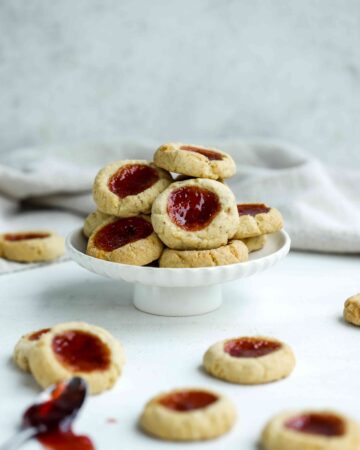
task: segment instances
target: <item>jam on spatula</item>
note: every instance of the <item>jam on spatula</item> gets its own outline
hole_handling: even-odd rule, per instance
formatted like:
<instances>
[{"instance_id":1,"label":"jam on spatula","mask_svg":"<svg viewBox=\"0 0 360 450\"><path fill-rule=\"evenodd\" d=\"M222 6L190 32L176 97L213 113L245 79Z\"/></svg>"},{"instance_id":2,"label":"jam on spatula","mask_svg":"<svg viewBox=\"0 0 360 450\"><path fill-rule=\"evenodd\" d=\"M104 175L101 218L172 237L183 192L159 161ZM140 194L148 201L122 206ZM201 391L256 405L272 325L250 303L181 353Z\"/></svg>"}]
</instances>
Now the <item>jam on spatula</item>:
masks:
<instances>
[{"instance_id":1,"label":"jam on spatula","mask_svg":"<svg viewBox=\"0 0 360 450\"><path fill-rule=\"evenodd\" d=\"M36 438L47 450L95 450L94 446L89 438L85 436L77 436L72 430L72 424L85 400L87 392L87 386L85 381L77 376L68 381L52 386L41 395L40 400L44 400L29 407L24 414L20 433L0 447L0 450L14 450L31 438Z\"/></svg>"}]
</instances>

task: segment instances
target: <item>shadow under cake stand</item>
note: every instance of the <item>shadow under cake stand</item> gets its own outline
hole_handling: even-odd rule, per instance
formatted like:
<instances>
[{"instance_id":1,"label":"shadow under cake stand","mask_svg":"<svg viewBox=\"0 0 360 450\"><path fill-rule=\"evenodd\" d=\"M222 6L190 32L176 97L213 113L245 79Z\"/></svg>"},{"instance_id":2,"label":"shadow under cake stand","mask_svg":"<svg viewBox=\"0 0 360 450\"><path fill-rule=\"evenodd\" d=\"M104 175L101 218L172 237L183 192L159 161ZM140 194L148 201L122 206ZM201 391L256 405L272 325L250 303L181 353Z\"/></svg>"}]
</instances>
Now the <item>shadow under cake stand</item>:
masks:
<instances>
[{"instance_id":1,"label":"shadow under cake stand","mask_svg":"<svg viewBox=\"0 0 360 450\"><path fill-rule=\"evenodd\" d=\"M254 275L269 268L286 256L290 248L290 236L283 230L268 236L267 242L264 248L249 255L249 261L225 266L198 268L163 268L135 266L105 261L86 255L86 240L80 228L67 235L66 246L69 256L82 267L99 275L116 280L123 280L134 284L133 302L136 308L147 313L166 316L187 316L204 314L219 308L222 302L221 284L227 282Z\"/></svg>"}]
</instances>

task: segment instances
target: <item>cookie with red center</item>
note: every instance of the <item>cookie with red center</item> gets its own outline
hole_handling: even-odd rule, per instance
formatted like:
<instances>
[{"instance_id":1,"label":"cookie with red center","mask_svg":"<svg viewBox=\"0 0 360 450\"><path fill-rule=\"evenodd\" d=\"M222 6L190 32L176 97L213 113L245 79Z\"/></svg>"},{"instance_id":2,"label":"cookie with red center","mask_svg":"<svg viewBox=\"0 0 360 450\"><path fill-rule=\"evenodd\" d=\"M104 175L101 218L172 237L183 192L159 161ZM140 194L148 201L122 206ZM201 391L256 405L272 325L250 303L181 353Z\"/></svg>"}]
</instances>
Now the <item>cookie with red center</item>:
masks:
<instances>
[{"instance_id":1,"label":"cookie with red center","mask_svg":"<svg viewBox=\"0 0 360 450\"><path fill-rule=\"evenodd\" d=\"M95 179L93 187L93 197L98 209L102 212L113 216L124 217L150 213L152 204L155 199L172 181L171 175L166 171L145 160L124 160L115 162L106 166L99 171Z\"/></svg>"},{"instance_id":2,"label":"cookie with red center","mask_svg":"<svg viewBox=\"0 0 360 450\"><path fill-rule=\"evenodd\" d=\"M87 254L91 256L113 262L140 266L149 264L159 258L163 249L163 244L154 232L149 216L135 216L126 218L110 218L95 229L88 241L87 248Z\"/></svg>"},{"instance_id":3,"label":"cookie with red center","mask_svg":"<svg viewBox=\"0 0 360 450\"><path fill-rule=\"evenodd\" d=\"M290 347L284 343L276 339L262 336L256 336L252 337L241 337L223 340L211 346L204 355L203 362L205 368L207 372L216 377L233 383L244 384L262 384L278 380L289 376L295 366L295 357Z\"/></svg>"},{"instance_id":4,"label":"cookie with red center","mask_svg":"<svg viewBox=\"0 0 360 450\"><path fill-rule=\"evenodd\" d=\"M238 229L235 235L235 239L241 239L258 236L260 235L273 233L280 230L283 226L283 219L281 213L275 208L273 208L261 203L246 203L244 204L238 204L237 206L239 218L239 222Z\"/></svg>"},{"instance_id":5,"label":"cookie with red center","mask_svg":"<svg viewBox=\"0 0 360 450\"><path fill-rule=\"evenodd\" d=\"M234 195L227 186L214 180L204 179L192 179L174 183L158 196L153 205L151 218L155 231L160 238L169 248L181 250L193 250L212 249L227 244L228 240L232 238L238 227L238 215Z\"/></svg>"},{"instance_id":6,"label":"cookie with red center","mask_svg":"<svg viewBox=\"0 0 360 450\"><path fill-rule=\"evenodd\" d=\"M90 213L86 218L83 227L83 233L88 239L90 236L97 227L102 224L106 221L113 217L98 210L97 211Z\"/></svg>"},{"instance_id":7,"label":"cookie with red center","mask_svg":"<svg viewBox=\"0 0 360 450\"><path fill-rule=\"evenodd\" d=\"M267 237L266 235L262 235L258 236L247 238L242 239L242 242L247 246L249 254L250 253L261 249L265 246Z\"/></svg>"},{"instance_id":8,"label":"cookie with red center","mask_svg":"<svg viewBox=\"0 0 360 450\"><path fill-rule=\"evenodd\" d=\"M359 425L349 418L337 412L325 410L323 411L309 411L287 412L280 414L269 421L262 433L261 440L261 449L267 450L358 450L360 443L360 434Z\"/></svg>"},{"instance_id":9,"label":"cookie with red center","mask_svg":"<svg viewBox=\"0 0 360 450\"><path fill-rule=\"evenodd\" d=\"M44 328L33 332L28 333L22 336L16 345L14 351L13 355L13 359L17 366L21 369L28 372L30 371L29 364L28 359L29 361L29 355L32 349L36 344L37 340L44 334L50 331L50 328Z\"/></svg>"},{"instance_id":10,"label":"cookie with red center","mask_svg":"<svg viewBox=\"0 0 360 450\"><path fill-rule=\"evenodd\" d=\"M235 163L230 155L220 150L196 145L180 143L167 143L158 148L154 155L154 161L157 166L172 172L197 178L224 179L231 177L236 173L236 168Z\"/></svg>"},{"instance_id":11,"label":"cookie with red center","mask_svg":"<svg viewBox=\"0 0 360 450\"><path fill-rule=\"evenodd\" d=\"M27 231L10 232L0 235L0 240L1 256L6 259L21 262L33 262L50 261L56 259L64 254L64 238L51 231L45 230L25 230Z\"/></svg>"},{"instance_id":12,"label":"cookie with red center","mask_svg":"<svg viewBox=\"0 0 360 450\"><path fill-rule=\"evenodd\" d=\"M248 260L248 250L246 245L240 240L233 240L226 245L214 249L204 250L179 250L165 249L162 254L159 263L160 267L183 268L210 267L226 265L240 263Z\"/></svg>"},{"instance_id":13,"label":"cookie with red center","mask_svg":"<svg viewBox=\"0 0 360 450\"><path fill-rule=\"evenodd\" d=\"M227 397L206 389L198 388L187 388L183 389L178 389L165 393L159 395L150 400L146 405L140 419L140 426L146 433L164 440L177 441L195 441L212 439L221 436L231 429L235 422L236 418L236 413L234 405Z\"/></svg>"},{"instance_id":14,"label":"cookie with red center","mask_svg":"<svg viewBox=\"0 0 360 450\"><path fill-rule=\"evenodd\" d=\"M104 329L96 326L80 322L70 322L56 325L37 339L28 356L29 368L36 381L44 388L56 383L69 379L74 376L79 376L85 379L89 386L90 393L96 394L112 387L121 373L125 360L123 349L120 343L108 332Z\"/></svg>"},{"instance_id":15,"label":"cookie with red center","mask_svg":"<svg viewBox=\"0 0 360 450\"><path fill-rule=\"evenodd\" d=\"M354 325L360 326L360 294L357 294L347 299L344 306L344 310L343 314L346 321Z\"/></svg>"}]
</instances>

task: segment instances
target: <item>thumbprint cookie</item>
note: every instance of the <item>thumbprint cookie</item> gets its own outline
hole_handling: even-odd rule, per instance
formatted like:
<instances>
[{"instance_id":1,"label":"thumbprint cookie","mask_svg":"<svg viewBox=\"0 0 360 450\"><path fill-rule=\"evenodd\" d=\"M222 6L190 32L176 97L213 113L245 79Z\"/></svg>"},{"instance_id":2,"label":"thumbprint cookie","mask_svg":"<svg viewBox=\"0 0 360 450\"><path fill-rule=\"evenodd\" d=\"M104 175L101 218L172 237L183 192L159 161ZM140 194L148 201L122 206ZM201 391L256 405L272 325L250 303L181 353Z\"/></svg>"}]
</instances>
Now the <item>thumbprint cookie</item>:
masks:
<instances>
[{"instance_id":1,"label":"thumbprint cookie","mask_svg":"<svg viewBox=\"0 0 360 450\"><path fill-rule=\"evenodd\" d=\"M35 262L50 261L56 259L64 254L64 238L51 231L45 230L32 230L30 231L26 231L7 233L0 235L0 244L2 257L9 260L20 262Z\"/></svg>"},{"instance_id":2,"label":"thumbprint cookie","mask_svg":"<svg viewBox=\"0 0 360 450\"><path fill-rule=\"evenodd\" d=\"M155 231L160 238L169 248L181 250L193 250L212 249L226 244L237 231L239 219L234 195L227 186L214 180L204 179L193 179L185 181L173 183L157 197L152 208L152 221Z\"/></svg>"},{"instance_id":3,"label":"thumbprint cookie","mask_svg":"<svg viewBox=\"0 0 360 450\"><path fill-rule=\"evenodd\" d=\"M248 250L246 245L240 240L229 241L228 244L215 249L203 250L179 250L165 249L161 256L159 263L160 267L177 268L209 267L233 264L243 262L248 260Z\"/></svg>"},{"instance_id":4,"label":"thumbprint cookie","mask_svg":"<svg viewBox=\"0 0 360 450\"><path fill-rule=\"evenodd\" d=\"M239 218L239 222L238 229L234 237L237 239L241 239L277 232L283 227L283 219L281 213L276 208L272 208L264 204L238 204L237 206Z\"/></svg>"},{"instance_id":5,"label":"thumbprint cookie","mask_svg":"<svg viewBox=\"0 0 360 450\"><path fill-rule=\"evenodd\" d=\"M150 213L152 204L155 199L172 181L170 174L164 170L144 160L125 160L113 163L106 166L99 171L95 179L93 187L93 197L98 209L104 213L120 217L125 217Z\"/></svg>"},{"instance_id":6,"label":"thumbprint cookie","mask_svg":"<svg viewBox=\"0 0 360 450\"><path fill-rule=\"evenodd\" d=\"M270 420L262 432L261 441L261 450L358 450L360 443L360 436L359 427L357 423L339 413L332 411L325 410L323 411L310 411L288 412L282 413Z\"/></svg>"},{"instance_id":7,"label":"thumbprint cookie","mask_svg":"<svg viewBox=\"0 0 360 450\"><path fill-rule=\"evenodd\" d=\"M354 325L360 326L360 294L357 294L347 299L344 306L344 319L348 322Z\"/></svg>"},{"instance_id":8,"label":"thumbprint cookie","mask_svg":"<svg viewBox=\"0 0 360 450\"><path fill-rule=\"evenodd\" d=\"M146 216L136 216L125 218L111 218L104 223L97 227L90 237L87 246L87 254L96 258L118 263L143 266L151 263L159 258L163 249L163 244L154 232L150 218Z\"/></svg>"},{"instance_id":9,"label":"thumbprint cookie","mask_svg":"<svg viewBox=\"0 0 360 450\"><path fill-rule=\"evenodd\" d=\"M93 212L86 217L83 227L83 233L88 239L90 236L96 228L107 220L111 218L111 216L102 212L98 210L94 212Z\"/></svg>"},{"instance_id":10,"label":"thumbprint cookie","mask_svg":"<svg viewBox=\"0 0 360 450\"><path fill-rule=\"evenodd\" d=\"M124 352L120 343L107 331L99 327L80 322L71 322L54 326L47 332L42 334L35 342L28 355L29 368L36 381L44 388L56 383L69 379L74 376L80 376L86 380L91 394L97 394L112 387L120 375L125 361Z\"/></svg>"},{"instance_id":11,"label":"thumbprint cookie","mask_svg":"<svg viewBox=\"0 0 360 450\"><path fill-rule=\"evenodd\" d=\"M158 148L154 155L154 161L157 166L172 172L197 178L224 179L233 176L236 172L235 162L230 155L217 149L211 149L206 147L180 143L167 143Z\"/></svg>"},{"instance_id":12,"label":"thumbprint cookie","mask_svg":"<svg viewBox=\"0 0 360 450\"><path fill-rule=\"evenodd\" d=\"M276 339L267 337L257 336L253 337L241 337L223 340L211 346L204 355L203 362L205 368L207 372L216 377L233 383L244 384L262 384L278 380L289 376L295 366L295 357L290 347L284 343Z\"/></svg>"},{"instance_id":13,"label":"thumbprint cookie","mask_svg":"<svg viewBox=\"0 0 360 450\"><path fill-rule=\"evenodd\" d=\"M179 441L195 441L212 439L221 436L230 430L234 424L236 419L236 413L234 405L227 397L206 389L188 388L183 389L178 389L165 393L159 395L150 400L146 405L140 419L140 426L146 433L164 440Z\"/></svg>"}]
</instances>

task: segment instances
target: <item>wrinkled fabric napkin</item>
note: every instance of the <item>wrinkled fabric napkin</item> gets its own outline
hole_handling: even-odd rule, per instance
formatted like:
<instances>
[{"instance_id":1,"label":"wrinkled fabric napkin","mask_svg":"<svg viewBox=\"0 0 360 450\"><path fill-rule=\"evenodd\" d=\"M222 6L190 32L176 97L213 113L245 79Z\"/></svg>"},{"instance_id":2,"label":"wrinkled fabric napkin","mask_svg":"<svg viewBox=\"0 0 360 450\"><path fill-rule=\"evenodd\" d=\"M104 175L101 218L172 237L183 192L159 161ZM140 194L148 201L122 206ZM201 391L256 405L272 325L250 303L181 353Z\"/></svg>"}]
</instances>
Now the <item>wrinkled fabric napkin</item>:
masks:
<instances>
[{"instance_id":1,"label":"wrinkled fabric napkin","mask_svg":"<svg viewBox=\"0 0 360 450\"><path fill-rule=\"evenodd\" d=\"M237 174L228 181L239 202L263 202L280 209L285 219L285 227L292 238L292 248L296 249L326 252L360 253L360 171L341 168L337 169L328 167L316 159L290 144L274 141L252 140L254 141L231 141L214 143L214 147L222 148L233 156L237 165ZM25 200L35 205L40 205L59 210L60 220L70 211L84 215L96 209L91 197L91 188L94 177L99 167L109 162L122 159L150 159L158 144L151 142L120 141L109 144L98 144L38 149L23 149L0 155L0 201L0 232L11 224L6 216L5 202L8 207Z\"/></svg>"}]
</instances>

